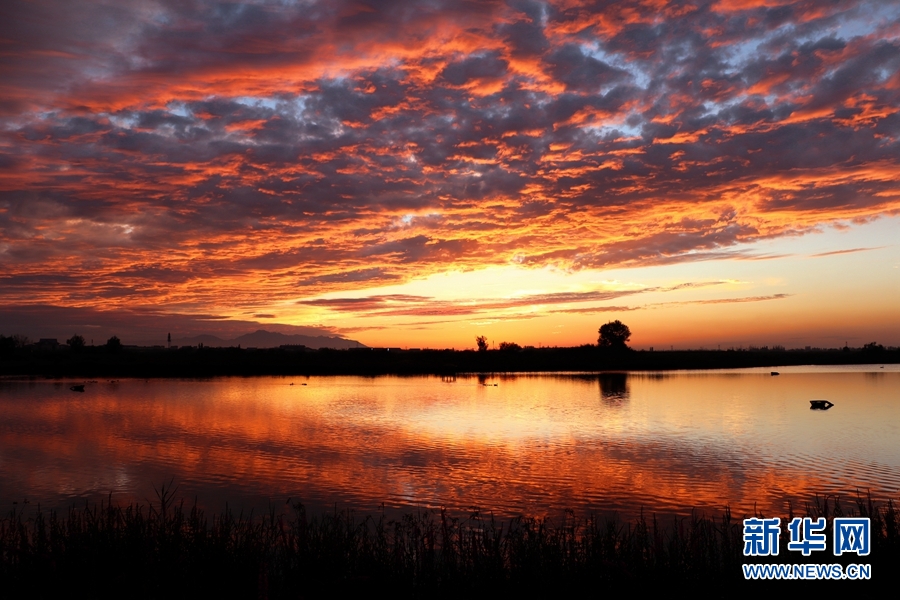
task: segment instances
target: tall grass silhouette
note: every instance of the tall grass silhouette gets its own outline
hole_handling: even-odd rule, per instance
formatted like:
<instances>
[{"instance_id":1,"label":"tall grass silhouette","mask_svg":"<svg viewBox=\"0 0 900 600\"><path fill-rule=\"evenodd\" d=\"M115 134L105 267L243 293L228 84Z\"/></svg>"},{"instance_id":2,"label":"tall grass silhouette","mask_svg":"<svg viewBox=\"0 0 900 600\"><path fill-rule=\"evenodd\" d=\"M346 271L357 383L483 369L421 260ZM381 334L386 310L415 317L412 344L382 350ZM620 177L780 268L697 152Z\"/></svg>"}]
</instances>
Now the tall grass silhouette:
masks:
<instances>
[{"instance_id":1,"label":"tall grass silhouette","mask_svg":"<svg viewBox=\"0 0 900 600\"><path fill-rule=\"evenodd\" d=\"M445 510L421 512L393 520L381 515L358 518L348 511L309 515L301 503L292 504L287 514L243 515L227 511L210 517L195 504L189 508L175 500L172 485L159 488L156 503L120 506L110 501L82 508L70 508L64 516L38 509L29 517L19 509L0 522L0 588L11 597L53 597L78 591L91 597L175 597L218 594L250 598L318 597L345 591L364 593L383 590L399 597L478 596L560 592L621 587L631 590L664 582L687 582L696 588L729 588L761 582L743 582L740 564L754 561L743 557L742 523L727 510L719 517L686 516L662 524L655 518L642 516L631 522L593 517L577 518L569 512L560 520L521 517L501 522L479 511L457 518ZM875 580L887 575L900 556L900 518L891 501L879 507L868 497L860 496L846 508L837 498L819 498L805 508L809 517L866 516L872 519L872 554L865 559L827 556L804 558L797 553L780 552L780 562L870 562Z\"/></svg>"}]
</instances>

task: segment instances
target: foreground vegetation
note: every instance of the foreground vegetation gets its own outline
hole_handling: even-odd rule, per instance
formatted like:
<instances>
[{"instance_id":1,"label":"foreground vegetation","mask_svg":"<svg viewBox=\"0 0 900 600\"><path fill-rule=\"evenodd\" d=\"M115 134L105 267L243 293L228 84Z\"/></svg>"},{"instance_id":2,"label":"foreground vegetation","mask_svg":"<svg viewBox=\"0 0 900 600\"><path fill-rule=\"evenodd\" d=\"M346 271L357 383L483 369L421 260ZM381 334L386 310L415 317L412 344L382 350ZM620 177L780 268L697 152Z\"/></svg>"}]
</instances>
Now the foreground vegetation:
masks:
<instances>
[{"instance_id":1,"label":"foreground vegetation","mask_svg":"<svg viewBox=\"0 0 900 600\"><path fill-rule=\"evenodd\" d=\"M293 505L288 515L269 514L255 518L227 513L208 518L201 509L173 503L171 491L164 489L152 506L117 506L113 504L69 510L66 516L38 511L28 518L16 511L0 522L0 584L6 597L56 597L78 591L91 597L175 597L223 595L248 598L319 597L345 591L370 593L382 590L401 597L507 596L523 592L555 595L591 589L596 594L617 586L631 591L660 584L682 584L725 593L737 586L761 586L766 582L743 580L740 564L762 560L743 558L742 522L726 511L720 518L686 517L664 525L653 518L630 522L568 516L563 522L521 518L503 523L476 513L460 520L443 511L409 515L396 521L380 517L354 518L349 512L309 516L302 505ZM804 559L798 552L787 552L783 533L781 556L775 562L867 562L873 565L873 581L889 579L900 555L900 518L891 503L879 508L861 497L847 510L835 501L818 502L805 510L809 517L855 515L872 517L872 554L864 559L835 559L830 552ZM844 584L863 587L869 583L857 581ZM822 586L842 585L831 580Z\"/></svg>"}]
</instances>

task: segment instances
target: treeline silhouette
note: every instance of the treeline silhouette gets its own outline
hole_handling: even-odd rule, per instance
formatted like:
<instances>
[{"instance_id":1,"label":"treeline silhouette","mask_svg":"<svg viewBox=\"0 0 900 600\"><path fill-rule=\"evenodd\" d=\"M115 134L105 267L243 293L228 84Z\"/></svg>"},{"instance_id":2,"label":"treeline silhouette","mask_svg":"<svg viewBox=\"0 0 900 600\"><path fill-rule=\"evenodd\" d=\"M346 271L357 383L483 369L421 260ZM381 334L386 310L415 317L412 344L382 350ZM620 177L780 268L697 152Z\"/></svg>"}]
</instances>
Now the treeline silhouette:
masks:
<instances>
[{"instance_id":1,"label":"treeline silhouette","mask_svg":"<svg viewBox=\"0 0 900 600\"><path fill-rule=\"evenodd\" d=\"M297 348L258 349L190 347L176 349L123 347L112 350L106 346L81 348L77 353L67 349L48 350L10 346L0 350L0 376L64 377L201 377L235 375L443 375L461 373L711 369L758 367L778 367L796 365L879 364L900 363L900 350L868 346L864 349L818 350L686 350L652 351L619 350L594 346L481 351L372 349L335 350L326 349L312 350Z\"/></svg>"}]
</instances>

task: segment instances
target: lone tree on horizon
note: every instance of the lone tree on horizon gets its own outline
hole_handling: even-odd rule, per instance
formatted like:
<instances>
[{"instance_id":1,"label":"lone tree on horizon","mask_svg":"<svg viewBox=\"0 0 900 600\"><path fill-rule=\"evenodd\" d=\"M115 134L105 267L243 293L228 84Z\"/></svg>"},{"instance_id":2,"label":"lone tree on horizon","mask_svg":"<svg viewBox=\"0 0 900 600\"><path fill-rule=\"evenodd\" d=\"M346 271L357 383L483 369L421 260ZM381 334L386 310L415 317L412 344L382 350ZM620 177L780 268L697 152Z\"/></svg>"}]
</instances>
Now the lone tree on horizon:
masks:
<instances>
[{"instance_id":1,"label":"lone tree on horizon","mask_svg":"<svg viewBox=\"0 0 900 600\"><path fill-rule=\"evenodd\" d=\"M627 325L618 320L607 323L599 328L599 335L598 344L600 348L623 349L628 349L626 342L630 339L631 333Z\"/></svg>"},{"instance_id":2,"label":"lone tree on horizon","mask_svg":"<svg viewBox=\"0 0 900 600\"><path fill-rule=\"evenodd\" d=\"M483 352L487 351L488 345L487 338L484 336L476 336L476 340L478 351Z\"/></svg>"}]
</instances>

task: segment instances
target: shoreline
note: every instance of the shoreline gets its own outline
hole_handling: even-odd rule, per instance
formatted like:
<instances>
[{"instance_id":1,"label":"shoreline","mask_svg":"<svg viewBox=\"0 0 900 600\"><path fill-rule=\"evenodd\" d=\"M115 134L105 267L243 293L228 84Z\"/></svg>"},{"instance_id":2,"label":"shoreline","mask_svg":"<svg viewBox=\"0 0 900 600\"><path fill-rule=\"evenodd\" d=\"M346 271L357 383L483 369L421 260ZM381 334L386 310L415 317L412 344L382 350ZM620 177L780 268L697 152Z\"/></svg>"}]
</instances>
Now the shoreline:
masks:
<instances>
[{"instance_id":1,"label":"shoreline","mask_svg":"<svg viewBox=\"0 0 900 600\"><path fill-rule=\"evenodd\" d=\"M510 351L363 349L358 350L258 349L192 347L175 349L125 348L112 352L103 347L87 347L78 352L67 349L18 351L0 356L0 377L35 378L201 378L221 376L410 375L458 376L483 374L574 373L599 373L613 371L644 372L823 366L900 363L900 350L723 350L611 351L591 346L570 348L545 348Z\"/></svg>"}]
</instances>

